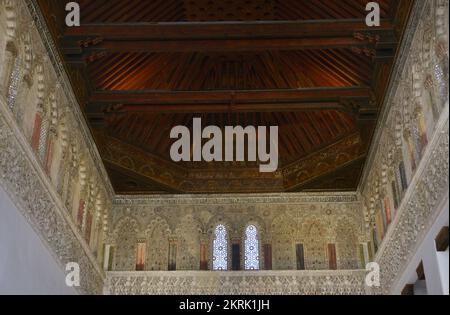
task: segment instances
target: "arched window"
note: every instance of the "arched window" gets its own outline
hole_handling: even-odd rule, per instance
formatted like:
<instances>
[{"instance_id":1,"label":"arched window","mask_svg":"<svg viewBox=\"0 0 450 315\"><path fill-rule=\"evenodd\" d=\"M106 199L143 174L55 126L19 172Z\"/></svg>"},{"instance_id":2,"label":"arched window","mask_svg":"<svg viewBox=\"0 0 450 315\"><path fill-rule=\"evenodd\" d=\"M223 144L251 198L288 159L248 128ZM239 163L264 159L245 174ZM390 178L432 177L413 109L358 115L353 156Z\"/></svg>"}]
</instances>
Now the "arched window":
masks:
<instances>
[{"instance_id":1,"label":"arched window","mask_svg":"<svg viewBox=\"0 0 450 315\"><path fill-rule=\"evenodd\" d=\"M246 228L245 235L245 270L259 270L260 268L259 246L258 233L257 229L255 225L250 225Z\"/></svg>"},{"instance_id":2,"label":"arched window","mask_svg":"<svg viewBox=\"0 0 450 315\"><path fill-rule=\"evenodd\" d=\"M215 236L213 242L213 270L228 270L228 238L226 228L224 225L218 225L215 230Z\"/></svg>"}]
</instances>

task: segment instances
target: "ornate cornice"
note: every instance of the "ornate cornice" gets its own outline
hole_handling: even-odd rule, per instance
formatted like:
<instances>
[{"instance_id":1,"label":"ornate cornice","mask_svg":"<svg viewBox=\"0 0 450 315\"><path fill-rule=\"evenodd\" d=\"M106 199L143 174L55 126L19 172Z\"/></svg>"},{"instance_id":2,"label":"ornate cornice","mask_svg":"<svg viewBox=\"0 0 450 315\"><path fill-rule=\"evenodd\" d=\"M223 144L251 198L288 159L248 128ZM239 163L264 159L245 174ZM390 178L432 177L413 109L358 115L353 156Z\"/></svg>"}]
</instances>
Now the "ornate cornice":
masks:
<instances>
[{"instance_id":1,"label":"ornate cornice","mask_svg":"<svg viewBox=\"0 0 450 315\"><path fill-rule=\"evenodd\" d=\"M166 195L144 196L122 196L118 195L113 201L113 205L122 205L124 206L131 205L172 206L177 205L220 205L243 204L287 204L322 203L346 203L359 202L357 193L348 192L342 193L298 193L260 194L244 194L222 195L217 194L199 195Z\"/></svg>"},{"instance_id":2,"label":"ornate cornice","mask_svg":"<svg viewBox=\"0 0 450 315\"><path fill-rule=\"evenodd\" d=\"M285 187L290 190L303 184L325 175L343 166L356 161L364 157L363 147L359 133L351 135L332 145L331 145L323 150L316 152L286 167L282 170L284 183Z\"/></svg>"},{"instance_id":3,"label":"ornate cornice","mask_svg":"<svg viewBox=\"0 0 450 315\"><path fill-rule=\"evenodd\" d=\"M257 191L263 192L272 191L278 187L279 192L283 190L283 182L280 174L260 173L258 169L238 169L233 172L217 170L216 171L196 169L194 170L185 168L164 160L114 138L109 137L105 137L101 150L105 161L124 170L129 171L171 188L174 192L188 192L192 193L214 191L234 192Z\"/></svg>"},{"instance_id":4,"label":"ornate cornice","mask_svg":"<svg viewBox=\"0 0 450 315\"><path fill-rule=\"evenodd\" d=\"M198 193L216 192L229 193L237 193L256 192L260 193L271 192L281 192L292 189L325 175L336 169L336 166L340 167L359 160L365 156L362 147L360 135L356 133L343 138L338 142L311 154L273 173L260 173L258 168L251 168L219 169L192 169L186 168L152 155L140 149L109 136L99 136L102 140L98 142L104 161L121 169L144 177L170 188L175 192Z\"/></svg>"}]
</instances>

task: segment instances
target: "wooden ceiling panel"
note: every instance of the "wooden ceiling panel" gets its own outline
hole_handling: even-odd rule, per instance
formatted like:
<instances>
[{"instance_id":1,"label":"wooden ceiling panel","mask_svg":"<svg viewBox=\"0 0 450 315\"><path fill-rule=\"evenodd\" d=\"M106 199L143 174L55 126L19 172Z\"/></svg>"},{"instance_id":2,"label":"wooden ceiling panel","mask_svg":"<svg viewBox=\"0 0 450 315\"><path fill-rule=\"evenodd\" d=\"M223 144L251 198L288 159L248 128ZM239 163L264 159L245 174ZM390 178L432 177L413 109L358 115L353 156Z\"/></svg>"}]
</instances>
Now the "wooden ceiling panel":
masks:
<instances>
[{"instance_id":1,"label":"wooden ceiling panel","mask_svg":"<svg viewBox=\"0 0 450 315\"><path fill-rule=\"evenodd\" d=\"M365 23L367 0L150 0L81 0L81 27L64 27L64 0L38 0L50 30L66 63L67 70L114 187L118 193L214 193L355 190L358 184L402 35L413 1L409 0L380 0L382 26L370 29ZM193 118L202 118L203 125L232 126L279 126L279 170L273 173L259 173L258 162L173 163L169 155L171 146L170 131L174 126L183 125L191 129Z\"/></svg>"},{"instance_id":2,"label":"wooden ceiling panel","mask_svg":"<svg viewBox=\"0 0 450 315\"><path fill-rule=\"evenodd\" d=\"M371 82L371 72L373 65L370 57L364 56L355 56L350 49L334 49L332 50L285 51L254 53L230 54L180 53L115 53L92 63L88 66L90 77L96 89L121 91L130 90L242 90L285 89L324 87L368 86Z\"/></svg>"},{"instance_id":3,"label":"wooden ceiling panel","mask_svg":"<svg viewBox=\"0 0 450 315\"><path fill-rule=\"evenodd\" d=\"M183 125L188 127L192 133L192 124L193 118L202 118L202 126L215 125L224 130L225 126L233 126L242 125L244 128L248 126L279 126L280 152L280 165L287 165L329 145L357 131L355 119L350 115L335 111L310 111L312 112L260 113L229 113L219 114L215 113L169 114L162 114L122 113L108 115L105 124L105 131L110 136L132 144L154 154L163 159L170 160L169 152L174 140L170 139L170 130L177 125ZM188 168L201 168L206 167L206 163L182 163ZM216 163L215 167L219 167L221 163ZM250 163L253 167L256 163Z\"/></svg>"}]
</instances>

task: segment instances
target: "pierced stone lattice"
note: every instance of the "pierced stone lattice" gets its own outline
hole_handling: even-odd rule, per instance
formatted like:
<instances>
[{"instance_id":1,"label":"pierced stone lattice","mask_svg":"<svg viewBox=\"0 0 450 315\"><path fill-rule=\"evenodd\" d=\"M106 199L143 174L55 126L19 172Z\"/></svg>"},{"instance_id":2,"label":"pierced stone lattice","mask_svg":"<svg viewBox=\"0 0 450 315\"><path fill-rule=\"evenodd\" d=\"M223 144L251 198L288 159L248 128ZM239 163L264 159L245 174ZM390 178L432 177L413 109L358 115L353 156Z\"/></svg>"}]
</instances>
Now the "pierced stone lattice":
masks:
<instances>
[{"instance_id":1,"label":"pierced stone lattice","mask_svg":"<svg viewBox=\"0 0 450 315\"><path fill-rule=\"evenodd\" d=\"M260 266L259 243L258 236L258 232L256 226L250 225L246 228L245 249L245 270L259 270Z\"/></svg>"},{"instance_id":2,"label":"pierced stone lattice","mask_svg":"<svg viewBox=\"0 0 450 315\"><path fill-rule=\"evenodd\" d=\"M224 225L218 225L215 230L215 237L213 243L213 270L227 270L228 250L227 232Z\"/></svg>"}]
</instances>

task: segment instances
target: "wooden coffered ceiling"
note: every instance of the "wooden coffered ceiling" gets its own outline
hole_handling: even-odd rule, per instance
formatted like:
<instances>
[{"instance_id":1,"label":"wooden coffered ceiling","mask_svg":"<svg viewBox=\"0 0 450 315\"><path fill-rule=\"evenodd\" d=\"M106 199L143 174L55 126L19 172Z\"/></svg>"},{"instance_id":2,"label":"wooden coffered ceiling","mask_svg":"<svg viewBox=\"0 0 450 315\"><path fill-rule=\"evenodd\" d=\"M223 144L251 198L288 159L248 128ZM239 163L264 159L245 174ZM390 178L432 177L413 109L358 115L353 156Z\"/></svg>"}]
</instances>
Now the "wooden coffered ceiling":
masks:
<instances>
[{"instance_id":1,"label":"wooden coffered ceiling","mask_svg":"<svg viewBox=\"0 0 450 315\"><path fill-rule=\"evenodd\" d=\"M81 0L81 27L64 27L66 1L52 0L38 0L40 6L66 65L72 84L117 193L210 193L332 191L355 190L359 182L397 51L413 2L409 0L381 0L382 27L370 28L365 25L365 0L148 0ZM201 117L204 125L231 126L279 126L279 149L280 169L274 173L260 173L257 163L175 163L170 160L170 130L178 124L191 128L194 117Z\"/></svg>"}]
</instances>

